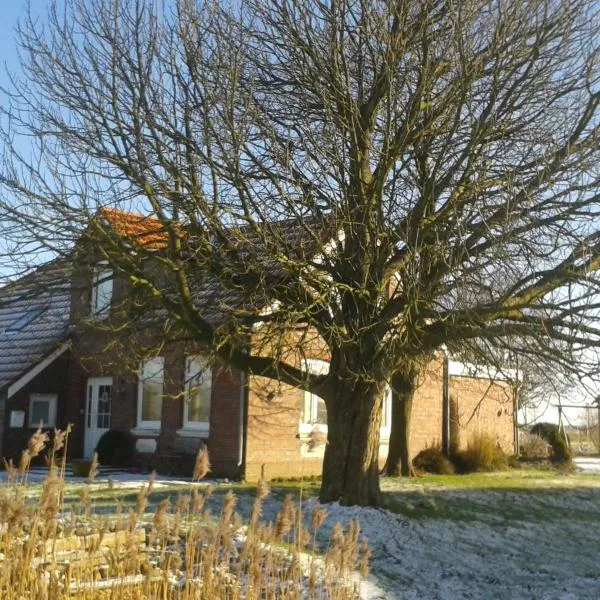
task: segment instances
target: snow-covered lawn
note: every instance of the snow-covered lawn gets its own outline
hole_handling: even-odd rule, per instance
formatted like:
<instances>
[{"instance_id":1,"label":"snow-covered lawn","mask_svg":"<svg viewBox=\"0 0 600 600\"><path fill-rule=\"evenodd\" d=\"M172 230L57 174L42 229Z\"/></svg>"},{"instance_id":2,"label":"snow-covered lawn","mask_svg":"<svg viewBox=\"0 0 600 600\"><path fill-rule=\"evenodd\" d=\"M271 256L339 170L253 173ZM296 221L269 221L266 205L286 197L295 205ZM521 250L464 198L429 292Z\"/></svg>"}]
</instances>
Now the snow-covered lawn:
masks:
<instances>
[{"instance_id":1,"label":"snow-covered lawn","mask_svg":"<svg viewBox=\"0 0 600 600\"><path fill-rule=\"evenodd\" d=\"M600 594L600 477L592 475L570 475L515 473L430 478L408 482L386 481L383 485L390 510L363 508L329 507L329 524L358 516L364 534L374 550L372 573L379 586L385 590L387 598L418 599L583 599L598 600Z\"/></svg>"},{"instance_id":2,"label":"snow-covered lawn","mask_svg":"<svg viewBox=\"0 0 600 600\"><path fill-rule=\"evenodd\" d=\"M582 599L597 600L600 596L600 473L561 474L550 471L517 470L504 473L457 476L433 476L405 481L384 479L382 484L386 509L348 508L337 505L326 506L328 516L320 536L322 546L326 545L330 530L339 521L344 525L352 518L360 519L362 535L367 537L373 550L370 581L363 589L364 599L398 598L419 600L454 599ZM92 485L96 506L109 513L118 498L126 504L135 502L135 494L146 478L112 475L113 482L100 481ZM253 499L253 486L215 482L215 492L211 501L213 514L218 514L222 495L232 487L238 495L237 509L244 515L248 515ZM273 519L286 492L298 496L299 484L275 484L262 512L265 519ZM189 481L160 478L151 499L156 504L166 497L184 493L191 485ZM303 507L309 522L318 485L313 482L303 486ZM73 482L72 502L76 502L77 482Z\"/></svg>"}]
</instances>

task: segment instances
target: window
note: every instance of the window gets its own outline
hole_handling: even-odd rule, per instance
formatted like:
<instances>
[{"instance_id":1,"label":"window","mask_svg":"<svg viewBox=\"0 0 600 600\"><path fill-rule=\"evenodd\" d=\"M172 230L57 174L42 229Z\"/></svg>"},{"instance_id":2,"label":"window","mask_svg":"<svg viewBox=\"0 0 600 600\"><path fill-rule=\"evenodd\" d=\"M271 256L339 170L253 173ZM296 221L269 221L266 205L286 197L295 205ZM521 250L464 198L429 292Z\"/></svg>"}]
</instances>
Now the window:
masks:
<instances>
[{"instance_id":1,"label":"window","mask_svg":"<svg viewBox=\"0 0 600 600\"><path fill-rule=\"evenodd\" d=\"M22 428L25 423L25 411L19 410L11 410L10 415L10 428Z\"/></svg>"},{"instance_id":2,"label":"window","mask_svg":"<svg viewBox=\"0 0 600 600\"><path fill-rule=\"evenodd\" d=\"M316 426L323 430L327 428L327 412L324 400L311 392L304 391L303 402L301 413L301 425L300 427L302 431L310 431ZM305 370L310 373L317 375L327 373L329 369L329 363L325 361L310 359L305 361Z\"/></svg>"},{"instance_id":3,"label":"window","mask_svg":"<svg viewBox=\"0 0 600 600\"><path fill-rule=\"evenodd\" d=\"M138 426L149 428L160 428L164 378L164 357L157 357L142 362L140 366L140 377L138 387Z\"/></svg>"},{"instance_id":4,"label":"window","mask_svg":"<svg viewBox=\"0 0 600 600\"><path fill-rule=\"evenodd\" d=\"M212 386L212 371L204 358L200 356L191 356L186 358L185 382L184 417L183 421L185 429L200 429L207 432L209 428L211 400Z\"/></svg>"},{"instance_id":5,"label":"window","mask_svg":"<svg viewBox=\"0 0 600 600\"><path fill-rule=\"evenodd\" d=\"M301 410L300 433L307 434L317 429L321 431L327 431L327 412L324 400L315 394L305 391L303 395L303 402ZM389 437L391 429L391 390L388 386L383 400L380 432L381 436L385 438ZM323 374L327 374L329 370L329 363L321 360L310 359L305 361L304 370L316 375Z\"/></svg>"},{"instance_id":6,"label":"window","mask_svg":"<svg viewBox=\"0 0 600 600\"><path fill-rule=\"evenodd\" d=\"M391 389L388 385L383 401L382 409L381 426L380 433L382 437L389 437L391 430L391 426L392 394Z\"/></svg>"},{"instance_id":7,"label":"window","mask_svg":"<svg viewBox=\"0 0 600 600\"><path fill-rule=\"evenodd\" d=\"M94 272L92 284L91 314L98 318L105 318L109 315L113 289L113 271L104 265L100 265Z\"/></svg>"},{"instance_id":8,"label":"window","mask_svg":"<svg viewBox=\"0 0 600 600\"><path fill-rule=\"evenodd\" d=\"M6 333L16 333L22 330L33 321L40 316L47 310L47 306L41 306L32 309L23 314L12 323L6 328Z\"/></svg>"},{"instance_id":9,"label":"window","mask_svg":"<svg viewBox=\"0 0 600 600\"><path fill-rule=\"evenodd\" d=\"M56 414L57 396L48 394L30 394L29 415L29 427L36 428L41 425L45 428L51 428L56 426Z\"/></svg>"}]
</instances>

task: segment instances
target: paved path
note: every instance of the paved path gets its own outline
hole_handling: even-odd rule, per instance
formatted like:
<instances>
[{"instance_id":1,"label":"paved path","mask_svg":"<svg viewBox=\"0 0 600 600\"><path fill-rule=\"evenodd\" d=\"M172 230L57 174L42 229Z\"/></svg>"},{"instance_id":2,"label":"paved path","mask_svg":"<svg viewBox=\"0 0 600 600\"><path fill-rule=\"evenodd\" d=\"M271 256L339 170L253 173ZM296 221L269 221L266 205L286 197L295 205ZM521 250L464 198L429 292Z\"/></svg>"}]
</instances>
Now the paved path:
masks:
<instances>
[{"instance_id":1,"label":"paved path","mask_svg":"<svg viewBox=\"0 0 600 600\"><path fill-rule=\"evenodd\" d=\"M577 457L573 459L576 465L585 472L592 473L600 473L600 457Z\"/></svg>"}]
</instances>

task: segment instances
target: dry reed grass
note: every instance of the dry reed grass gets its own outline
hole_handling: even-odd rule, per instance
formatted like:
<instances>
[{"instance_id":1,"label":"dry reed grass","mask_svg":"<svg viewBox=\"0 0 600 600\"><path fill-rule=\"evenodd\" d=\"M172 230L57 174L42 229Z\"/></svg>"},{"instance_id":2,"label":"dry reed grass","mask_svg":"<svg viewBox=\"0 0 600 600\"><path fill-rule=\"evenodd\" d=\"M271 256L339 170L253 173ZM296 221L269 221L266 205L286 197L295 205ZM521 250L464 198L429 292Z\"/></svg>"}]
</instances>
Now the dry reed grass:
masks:
<instances>
[{"instance_id":1,"label":"dry reed grass","mask_svg":"<svg viewBox=\"0 0 600 600\"><path fill-rule=\"evenodd\" d=\"M321 507L313 509L309 530L303 525L302 512L288 495L273 524L261 521L263 502L270 492L268 483L261 478L248 522L244 523L235 511L236 498L232 492L226 493L219 518L213 518L205 505L214 488L193 486L172 505L168 499L161 502L151 518L147 511L154 484L154 473L139 491L134 506L116 505L114 513L108 516L95 513L89 486L97 474L98 462L93 461L88 480L79 492L79 503L76 509L64 510L64 499L68 484L65 480L66 452L70 431L56 431L48 451L48 471L39 493L32 497L27 479L30 462L50 443L49 437L39 429L33 435L18 467L8 461L6 483L0 484L0 597L6 600L28 599L57 600L68 598L125 600L134 599L297 599L301 598L343 600L358 597L356 568L364 578L368 572L369 551L367 544L359 539L359 523L353 520L345 531L338 525L333 528L328 547L323 555L317 547L317 534L327 515ZM196 462L194 479L204 478L210 467L207 451L203 449Z\"/></svg>"}]
</instances>

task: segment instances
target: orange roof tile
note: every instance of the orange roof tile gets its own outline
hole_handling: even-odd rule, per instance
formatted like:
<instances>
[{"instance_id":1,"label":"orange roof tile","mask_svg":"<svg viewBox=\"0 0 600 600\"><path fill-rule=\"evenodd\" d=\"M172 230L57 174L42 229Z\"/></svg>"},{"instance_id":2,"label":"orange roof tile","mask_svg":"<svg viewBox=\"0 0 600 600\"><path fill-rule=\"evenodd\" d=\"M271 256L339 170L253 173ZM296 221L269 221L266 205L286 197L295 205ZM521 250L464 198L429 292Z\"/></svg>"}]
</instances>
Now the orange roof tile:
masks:
<instances>
[{"instance_id":1,"label":"orange roof tile","mask_svg":"<svg viewBox=\"0 0 600 600\"><path fill-rule=\"evenodd\" d=\"M125 238L129 238L138 245L153 249L161 249L167 246L168 233L164 224L157 218L110 208L103 208L98 211L108 222L114 231L120 236Z\"/></svg>"}]
</instances>

